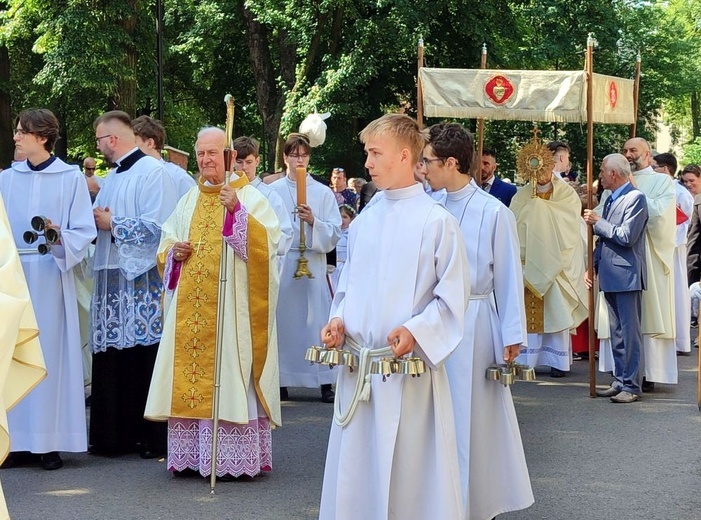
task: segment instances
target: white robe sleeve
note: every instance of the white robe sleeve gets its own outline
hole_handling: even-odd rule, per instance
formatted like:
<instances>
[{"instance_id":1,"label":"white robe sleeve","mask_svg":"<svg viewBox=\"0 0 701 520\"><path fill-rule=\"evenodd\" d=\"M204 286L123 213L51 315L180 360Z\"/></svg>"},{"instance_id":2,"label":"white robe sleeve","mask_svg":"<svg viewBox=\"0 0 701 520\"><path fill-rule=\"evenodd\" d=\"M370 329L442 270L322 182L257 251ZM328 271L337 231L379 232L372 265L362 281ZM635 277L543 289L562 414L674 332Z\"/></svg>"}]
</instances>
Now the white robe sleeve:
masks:
<instances>
[{"instance_id":1,"label":"white robe sleeve","mask_svg":"<svg viewBox=\"0 0 701 520\"><path fill-rule=\"evenodd\" d=\"M63 272L67 272L80 263L85 256L90 245L97 235L92 209L92 204L86 182L81 175L71 178L73 196L70 206L67 220L69 225L60 230L61 245L55 245L51 247L51 253L59 269Z\"/></svg>"},{"instance_id":2,"label":"white robe sleeve","mask_svg":"<svg viewBox=\"0 0 701 520\"><path fill-rule=\"evenodd\" d=\"M292 227L292 223L288 212L285 207L283 201L275 191L271 190L267 197L271 206L278 218L280 226L281 236L278 243L277 254L278 256L283 257L289 250L292 245L294 235L294 231Z\"/></svg>"},{"instance_id":3,"label":"white robe sleeve","mask_svg":"<svg viewBox=\"0 0 701 520\"><path fill-rule=\"evenodd\" d=\"M341 230L341 217L335 197L330 189L325 189L319 201L318 207L314 209L319 213L314 215L314 223L311 227L305 223L305 234L307 241L306 246L312 251L319 253L327 253L333 250L340 238Z\"/></svg>"},{"instance_id":4,"label":"white robe sleeve","mask_svg":"<svg viewBox=\"0 0 701 520\"><path fill-rule=\"evenodd\" d=\"M464 319L470 295L470 277L465 245L457 222L452 216L448 219L429 220L428 226L440 226L439 230L424 229L424 236L435 237L435 242L427 244L428 240L422 241L422 249L429 247L433 249L434 266L419 265L418 276L434 277L438 280L433 290L433 299L428 302L424 309L403 324L412 334L416 340L418 350L422 351L426 360L435 367L441 364L455 350L464 334Z\"/></svg>"},{"instance_id":5,"label":"white robe sleeve","mask_svg":"<svg viewBox=\"0 0 701 520\"><path fill-rule=\"evenodd\" d=\"M647 199L649 219L663 215L671 206L676 205L676 191L671 177L662 174L658 174L660 178L653 188L645 194Z\"/></svg>"},{"instance_id":6,"label":"white robe sleeve","mask_svg":"<svg viewBox=\"0 0 701 520\"><path fill-rule=\"evenodd\" d=\"M525 343L527 337L523 278L520 257L520 248L515 218L510 211L500 211L497 215L494 232L492 237L494 293L498 312L503 346Z\"/></svg>"}]
</instances>

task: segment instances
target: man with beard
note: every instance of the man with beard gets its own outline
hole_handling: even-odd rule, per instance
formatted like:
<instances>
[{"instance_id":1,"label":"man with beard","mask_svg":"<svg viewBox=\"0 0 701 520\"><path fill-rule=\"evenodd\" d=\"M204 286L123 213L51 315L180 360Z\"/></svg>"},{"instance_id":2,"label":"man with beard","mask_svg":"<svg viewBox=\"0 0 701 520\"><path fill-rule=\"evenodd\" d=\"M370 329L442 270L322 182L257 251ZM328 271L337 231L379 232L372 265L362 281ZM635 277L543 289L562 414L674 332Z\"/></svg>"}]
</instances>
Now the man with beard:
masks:
<instances>
[{"instance_id":1,"label":"man with beard","mask_svg":"<svg viewBox=\"0 0 701 520\"><path fill-rule=\"evenodd\" d=\"M517 187L503 181L495 175L498 164L496 161L496 152L486 147L483 151L481 159L481 187L508 207L517 191Z\"/></svg>"}]
</instances>

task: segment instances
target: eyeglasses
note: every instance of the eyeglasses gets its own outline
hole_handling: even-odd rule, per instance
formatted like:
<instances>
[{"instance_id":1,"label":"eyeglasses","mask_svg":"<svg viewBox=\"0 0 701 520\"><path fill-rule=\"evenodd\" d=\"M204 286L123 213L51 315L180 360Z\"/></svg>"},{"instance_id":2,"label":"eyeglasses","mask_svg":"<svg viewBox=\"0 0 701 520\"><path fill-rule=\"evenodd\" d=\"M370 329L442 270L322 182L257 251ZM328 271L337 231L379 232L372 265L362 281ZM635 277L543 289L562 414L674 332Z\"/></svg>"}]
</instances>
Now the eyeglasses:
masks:
<instances>
[{"instance_id":1,"label":"eyeglasses","mask_svg":"<svg viewBox=\"0 0 701 520\"><path fill-rule=\"evenodd\" d=\"M26 135L32 133L20 128L18 128L13 130L13 135L16 136L23 137Z\"/></svg>"},{"instance_id":2,"label":"eyeglasses","mask_svg":"<svg viewBox=\"0 0 701 520\"><path fill-rule=\"evenodd\" d=\"M436 158L432 159L422 158L421 161L422 162L424 166L428 166L429 164L433 162L440 161L444 162L446 160L442 158Z\"/></svg>"},{"instance_id":3,"label":"eyeglasses","mask_svg":"<svg viewBox=\"0 0 701 520\"><path fill-rule=\"evenodd\" d=\"M294 154L290 154L287 156L293 159L305 159L309 157L309 154L307 153L303 154L299 154L293 153Z\"/></svg>"},{"instance_id":4,"label":"eyeglasses","mask_svg":"<svg viewBox=\"0 0 701 520\"><path fill-rule=\"evenodd\" d=\"M99 145L101 139L105 138L112 137L112 134L106 134L108 135L98 136L95 139L96 146L97 145Z\"/></svg>"},{"instance_id":5,"label":"eyeglasses","mask_svg":"<svg viewBox=\"0 0 701 520\"><path fill-rule=\"evenodd\" d=\"M95 168L84 167L84 170L87 171L94 171L97 169Z\"/></svg>"}]
</instances>

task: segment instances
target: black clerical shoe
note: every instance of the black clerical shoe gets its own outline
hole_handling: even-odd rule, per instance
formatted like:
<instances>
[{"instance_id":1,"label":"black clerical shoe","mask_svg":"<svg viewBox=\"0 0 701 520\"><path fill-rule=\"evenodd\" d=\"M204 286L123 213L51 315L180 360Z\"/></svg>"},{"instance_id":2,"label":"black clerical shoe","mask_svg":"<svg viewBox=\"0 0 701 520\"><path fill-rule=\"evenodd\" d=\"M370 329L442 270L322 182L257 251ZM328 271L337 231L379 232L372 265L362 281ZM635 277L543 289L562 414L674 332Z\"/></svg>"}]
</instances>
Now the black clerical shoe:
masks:
<instances>
[{"instance_id":1,"label":"black clerical shoe","mask_svg":"<svg viewBox=\"0 0 701 520\"><path fill-rule=\"evenodd\" d=\"M650 393L654 392L655 384L654 382L650 382L646 380L644 380L641 387L642 388L642 392L646 393Z\"/></svg>"},{"instance_id":2,"label":"black clerical shoe","mask_svg":"<svg viewBox=\"0 0 701 520\"><path fill-rule=\"evenodd\" d=\"M192 476L199 475L199 472L191 468L186 468L183 470L173 470L172 473L174 477L179 478L188 477Z\"/></svg>"},{"instance_id":3,"label":"black clerical shoe","mask_svg":"<svg viewBox=\"0 0 701 520\"><path fill-rule=\"evenodd\" d=\"M320 389L321 391L321 401L325 403L334 403L335 394L330 383L325 385L321 385Z\"/></svg>"},{"instance_id":4,"label":"black clerical shoe","mask_svg":"<svg viewBox=\"0 0 701 520\"><path fill-rule=\"evenodd\" d=\"M280 387L280 399L281 401L285 401L289 400L289 396L288 389L287 387Z\"/></svg>"},{"instance_id":5,"label":"black clerical shoe","mask_svg":"<svg viewBox=\"0 0 701 520\"><path fill-rule=\"evenodd\" d=\"M621 391L618 395L611 397L610 400L615 403L632 403L639 400L640 396L631 393L626 391Z\"/></svg>"},{"instance_id":6,"label":"black clerical shoe","mask_svg":"<svg viewBox=\"0 0 701 520\"><path fill-rule=\"evenodd\" d=\"M54 451L41 455L41 465L43 469L48 470L56 470L62 468L64 464L63 461L58 452Z\"/></svg>"},{"instance_id":7,"label":"black clerical shoe","mask_svg":"<svg viewBox=\"0 0 701 520\"><path fill-rule=\"evenodd\" d=\"M230 474L225 474L225 475L218 477L217 478L218 481L225 482L231 482L236 480L237 478Z\"/></svg>"},{"instance_id":8,"label":"black clerical shoe","mask_svg":"<svg viewBox=\"0 0 701 520\"><path fill-rule=\"evenodd\" d=\"M604 390L597 390L595 394L599 397L612 397L617 395L621 393L621 389L612 386Z\"/></svg>"},{"instance_id":9,"label":"black clerical shoe","mask_svg":"<svg viewBox=\"0 0 701 520\"><path fill-rule=\"evenodd\" d=\"M26 451L19 451L17 452L11 452L7 457L0 467L2 469L7 469L26 465L38 462L40 459L39 455Z\"/></svg>"},{"instance_id":10,"label":"black clerical shoe","mask_svg":"<svg viewBox=\"0 0 701 520\"><path fill-rule=\"evenodd\" d=\"M155 449L146 443L142 443L140 450L140 457L143 459L153 459L161 457L164 455L163 451Z\"/></svg>"},{"instance_id":11,"label":"black clerical shoe","mask_svg":"<svg viewBox=\"0 0 701 520\"><path fill-rule=\"evenodd\" d=\"M566 372L560 370L553 367L551 367L550 372L550 377L555 378L562 378L566 376Z\"/></svg>"}]
</instances>

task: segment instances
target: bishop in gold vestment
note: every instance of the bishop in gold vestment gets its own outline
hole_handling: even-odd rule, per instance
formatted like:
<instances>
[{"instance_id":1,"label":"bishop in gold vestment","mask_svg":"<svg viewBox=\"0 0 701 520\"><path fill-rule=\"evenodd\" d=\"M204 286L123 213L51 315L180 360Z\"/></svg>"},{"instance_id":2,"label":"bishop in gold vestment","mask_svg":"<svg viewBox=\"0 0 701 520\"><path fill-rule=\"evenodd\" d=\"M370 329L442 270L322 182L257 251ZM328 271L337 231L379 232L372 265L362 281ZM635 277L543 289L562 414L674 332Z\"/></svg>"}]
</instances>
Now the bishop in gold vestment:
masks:
<instances>
[{"instance_id":1,"label":"bishop in gold vestment","mask_svg":"<svg viewBox=\"0 0 701 520\"><path fill-rule=\"evenodd\" d=\"M158 259L165 272L164 328L146 408L146 419L168 420L168 468L173 471L195 470L204 476L210 473L216 336L222 238L227 242L227 282L224 296L223 347L219 417L219 450L216 470L217 476L255 475L272 468L271 429L281 423L275 314L279 282L276 255L280 231L277 216L264 196L249 183L245 175L238 176L226 187L215 182L224 176L219 164L209 172L205 166L199 185L185 195L163 227ZM209 129L197 142L200 149L210 145L221 151L224 140L217 129ZM227 208L225 224L222 229L225 199Z\"/></svg>"}]
</instances>

